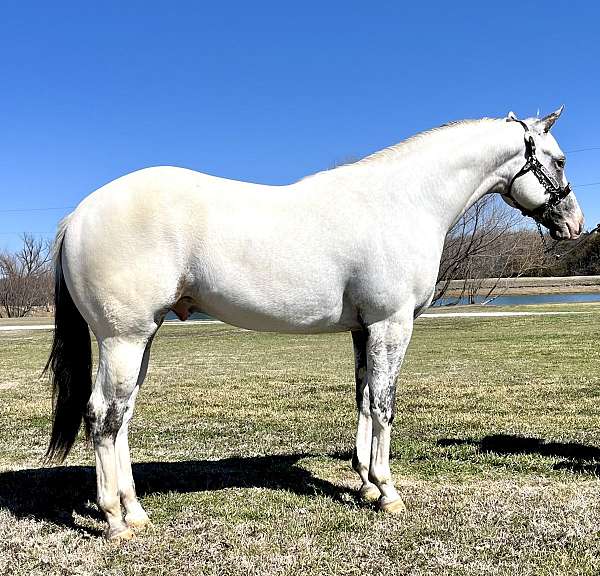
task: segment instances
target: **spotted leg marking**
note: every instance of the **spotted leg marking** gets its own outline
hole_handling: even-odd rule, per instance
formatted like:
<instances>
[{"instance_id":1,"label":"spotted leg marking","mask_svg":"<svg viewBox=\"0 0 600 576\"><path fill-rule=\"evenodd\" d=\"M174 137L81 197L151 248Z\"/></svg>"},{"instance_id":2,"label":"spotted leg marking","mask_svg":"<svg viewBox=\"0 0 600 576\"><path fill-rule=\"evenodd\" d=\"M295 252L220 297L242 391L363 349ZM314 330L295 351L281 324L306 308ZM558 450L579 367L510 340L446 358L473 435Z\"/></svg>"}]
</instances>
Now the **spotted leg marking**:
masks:
<instances>
[{"instance_id":1,"label":"spotted leg marking","mask_svg":"<svg viewBox=\"0 0 600 576\"><path fill-rule=\"evenodd\" d=\"M359 497L367 501L376 501L380 496L379 489L368 478L370 463L372 432L372 425L370 409L370 397L367 382L367 356L366 347L368 334L366 330L352 331L352 336L354 349L355 367L356 399L358 418L355 448L353 453L352 462L353 469L357 472L361 479L362 483L359 493Z\"/></svg>"},{"instance_id":2,"label":"spotted leg marking","mask_svg":"<svg viewBox=\"0 0 600 576\"><path fill-rule=\"evenodd\" d=\"M146 341L135 339L130 340L115 337L105 339L99 342L99 362L97 375L88 404L86 420L94 445L96 464L98 499L99 508L104 514L108 523L107 538L112 539L129 539L134 535L122 518L120 491L123 485L119 481L119 464L117 456L116 441L127 413L132 407L131 398L136 388Z\"/></svg>"},{"instance_id":3,"label":"spotted leg marking","mask_svg":"<svg viewBox=\"0 0 600 576\"><path fill-rule=\"evenodd\" d=\"M368 479L375 484L381 493L379 504L380 509L387 512L400 513L406 508L397 492L392 479L389 463L391 429L394 417L396 381L405 353L411 338L413 322L411 317L407 319L391 319L370 325L367 343L367 375L370 398L370 408L373 431Z\"/></svg>"}]
</instances>

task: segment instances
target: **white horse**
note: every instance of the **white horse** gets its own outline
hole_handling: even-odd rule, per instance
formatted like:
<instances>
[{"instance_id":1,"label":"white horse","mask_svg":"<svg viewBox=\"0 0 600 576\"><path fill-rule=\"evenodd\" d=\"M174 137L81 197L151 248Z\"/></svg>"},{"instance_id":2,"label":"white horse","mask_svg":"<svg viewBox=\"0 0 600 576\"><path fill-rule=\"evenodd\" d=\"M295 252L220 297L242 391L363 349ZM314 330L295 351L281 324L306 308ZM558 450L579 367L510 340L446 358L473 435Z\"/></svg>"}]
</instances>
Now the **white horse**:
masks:
<instances>
[{"instance_id":1,"label":"white horse","mask_svg":"<svg viewBox=\"0 0 600 576\"><path fill-rule=\"evenodd\" d=\"M514 117L459 122L428 131L352 164L316 174L287 186L274 187L233 181L175 167L155 167L128 174L91 193L61 224L56 239L56 315L53 347L48 363L53 371L54 398L53 427L47 458L64 460L84 419L95 450L99 506L108 520L108 538L127 539L149 519L136 497L128 445L128 425L133 413L135 399L146 374L151 341L170 309L184 321L193 311L203 311L230 324L254 330L300 333L351 331L354 345L358 420L353 466L362 481L361 497L378 500L381 511L399 512L405 508L394 486L389 465L390 435L394 412L396 378L411 337L414 319L431 302L446 232L462 213L484 194L495 192L546 226L555 239L576 238L582 230L583 216L563 174L564 156L549 130L563 108L542 119L518 120ZM92 385L89 326L100 345L97 377Z\"/></svg>"}]
</instances>

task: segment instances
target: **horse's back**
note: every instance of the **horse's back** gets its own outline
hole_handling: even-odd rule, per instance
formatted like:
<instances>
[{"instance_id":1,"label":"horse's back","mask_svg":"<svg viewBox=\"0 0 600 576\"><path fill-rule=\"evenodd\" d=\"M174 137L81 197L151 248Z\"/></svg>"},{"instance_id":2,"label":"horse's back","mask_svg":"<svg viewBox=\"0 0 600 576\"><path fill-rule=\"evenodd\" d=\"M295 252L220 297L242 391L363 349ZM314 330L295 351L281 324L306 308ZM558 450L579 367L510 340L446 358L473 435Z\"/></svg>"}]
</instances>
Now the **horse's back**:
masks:
<instances>
[{"instance_id":1,"label":"horse's back","mask_svg":"<svg viewBox=\"0 0 600 576\"><path fill-rule=\"evenodd\" d=\"M86 316L91 323L117 325L132 329L141 316L160 315L182 297L191 297L195 307L232 323L254 328L289 331L313 331L345 329L352 324L354 315L345 292L350 269L347 244L352 241L350 230L343 226L334 231L323 222L317 206L307 212L300 196L290 187L272 187L227 180L180 168L160 167L138 171L113 181L87 197L71 216L65 240L64 256L69 284L85 309L89 293L102 305L91 304Z\"/></svg>"}]
</instances>

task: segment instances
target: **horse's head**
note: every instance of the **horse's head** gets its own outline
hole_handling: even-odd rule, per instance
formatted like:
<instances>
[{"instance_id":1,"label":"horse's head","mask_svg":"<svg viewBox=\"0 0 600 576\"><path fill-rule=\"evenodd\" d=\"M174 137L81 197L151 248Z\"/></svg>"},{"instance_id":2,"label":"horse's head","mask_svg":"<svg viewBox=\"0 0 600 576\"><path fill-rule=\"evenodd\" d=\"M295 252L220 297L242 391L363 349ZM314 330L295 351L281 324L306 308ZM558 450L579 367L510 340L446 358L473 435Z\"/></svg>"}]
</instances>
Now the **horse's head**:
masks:
<instances>
[{"instance_id":1,"label":"horse's head","mask_svg":"<svg viewBox=\"0 0 600 576\"><path fill-rule=\"evenodd\" d=\"M522 121L517 119L513 113L509 113L507 120L521 124L524 131L524 155L520 157L520 165L514 173L503 196L506 202L520 210L525 215L533 218L548 229L553 239L575 239L582 233L584 218L574 194L571 190L565 174L565 156L549 130L562 112L562 107L542 119L533 118Z\"/></svg>"}]
</instances>

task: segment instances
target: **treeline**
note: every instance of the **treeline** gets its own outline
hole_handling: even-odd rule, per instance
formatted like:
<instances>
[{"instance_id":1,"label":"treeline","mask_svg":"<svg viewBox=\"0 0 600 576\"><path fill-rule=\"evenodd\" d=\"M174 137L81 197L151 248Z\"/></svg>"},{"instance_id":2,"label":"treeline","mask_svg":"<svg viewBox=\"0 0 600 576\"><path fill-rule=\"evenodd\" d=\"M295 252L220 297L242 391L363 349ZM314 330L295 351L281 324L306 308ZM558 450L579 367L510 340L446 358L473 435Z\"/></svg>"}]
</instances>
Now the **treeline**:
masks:
<instances>
[{"instance_id":1,"label":"treeline","mask_svg":"<svg viewBox=\"0 0 600 576\"><path fill-rule=\"evenodd\" d=\"M571 242L562 242L558 244L551 250L547 265L539 270L539 276L577 276L600 275L600 234L595 231L584 233L578 240Z\"/></svg>"},{"instance_id":2,"label":"treeline","mask_svg":"<svg viewBox=\"0 0 600 576\"><path fill-rule=\"evenodd\" d=\"M476 295L485 302L493 300L499 293L498 283L488 281L507 277L595 275L600 274L600 236L594 231L583 234L578 240L555 242L545 232L543 240L530 219L526 219L496 196L486 196L470 208L456 223L447 235L442 256L435 301L448 296L450 281L463 279L463 288L457 293L454 289L452 297L474 303Z\"/></svg>"}]
</instances>

